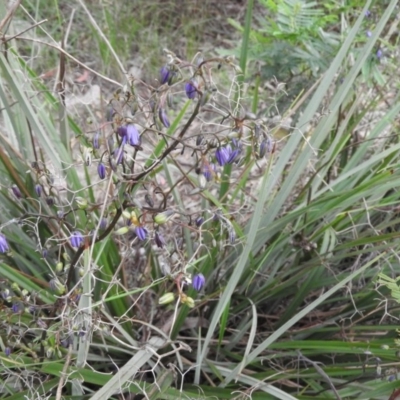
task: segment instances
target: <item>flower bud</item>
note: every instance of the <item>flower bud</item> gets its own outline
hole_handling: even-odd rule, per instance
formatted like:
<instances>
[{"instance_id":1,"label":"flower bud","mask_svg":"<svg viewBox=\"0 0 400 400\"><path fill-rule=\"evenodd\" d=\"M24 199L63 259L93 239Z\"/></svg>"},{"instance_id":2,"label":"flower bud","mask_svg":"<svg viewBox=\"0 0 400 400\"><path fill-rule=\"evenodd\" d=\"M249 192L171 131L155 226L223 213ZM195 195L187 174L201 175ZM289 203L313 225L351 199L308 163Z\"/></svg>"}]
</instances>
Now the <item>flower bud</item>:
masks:
<instances>
[{"instance_id":1,"label":"flower bud","mask_svg":"<svg viewBox=\"0 0 400 400\"><path fill-rule=\"evenodd\" d=\"M46 356L49 360L50 359L54 356L54 353L55 351L53 347L48 347L46 350Z\"/></svg>"},{"instance_id":2,"label":"flower bud","mask_svg":"<svg viewBox=\"0 0 400 400\"><path fill-rule=\"evenodd\" d=\"M82 197L79 196L75 198L75 200L79 209L85 210L87 208L88 204L88 200Z\"/></svg>"},{"instance_id":3,"label":"flower bud","mask_svg":"<svg viewBox=\"0 0 400 400\"><path fill-rule=\"evenodd\" d=\"M137 225L139 224L139 220L137 216L137 213L135 211L131 211L131 215L130 217L132 224Z\"/></svg>"},{"instance_id":4,"label":"flower bud","mask_svg":"<svg viewBox=\"0 0 400 400\"><path fill-rule=\"evenodd\" d=\"M22 197L21 191L20 190L17 185L15 185L15 184L11 186L11 189L14 195L17 199L21 199Z\"/></svg>"},{"instance_id":5,"label":"flower bud","mask_svg":"<svg viewBox=\"0 0 400 400\"><path fill-rule=\"evenodd\" d=\"M158 248L163 248L166 244L164 237L157 231L155 233L154 240Z\"/></svg>"},{"instance_id":6,"label":"flower bud","mask_svg":"<svg viewBox=\"0 0 400 400\"><path fill-rule=\"evenodd\" d=\"M195 223L197 227L200 227L204 222L204 218L202 217L198 217L197 219L196 217Z\"/></svg>"},{"instance_id":7,"label":"flower bud","mask_svg":"<svg viewBox=\"0 0 400 400\"><path fill-rule=\"evenodd\" d=\"M170 77L171 73L170 69L168 65L164 65L166 66L161 67L160 72L160 82L162 85L168 82Z\"/></svg>"},{"instance_id":8,"label":"flower bud","mask_svg":"<svg viewBox=\"0 0 400 400\"><path fill-rule=\"evenodd\" d=\"M168 292L159 298L158 304L161 305L163 305L168 304L174 301L175 299L174 293L170 292Z\"/></svg>"},{"instance_id":9,"label":"flower bud","mask_svg":"<svg viewBox=\"0 0 400 400\"><path fill-rule=\"evenodd\" d=\"M100 179L104 179L106 176L106 169L104 164L103 163L99 163L98 165L97 172L98 170L98 174L100 178Z\"/></svg>"},{"instance_id":10,"label":"flower bud","mask_svg":"<svg viewBox=\"0 0 400 400\"><path fill-rule=\"evenodd\" d=\"M186 95L189 99L193 99L196 97L197 91L197 84L192 80L191 80L185 84L185 91Z\"/></svg>"},{"instance_id":11,"label":"flower bud","mask_svg":"<svg viewBox=\"0 0 400 400\"><path fill-rule=\"evenodd\" d=\"M197 291L200 291L203 287L205 284L205 278L203 274L201 273L194 275L192 279L192 284L193 288Z\"/></svg>"},{"instance_id":12,"label":"flower bud","mask_svg":"<svg viewBox=\"0 0 400 400\"><path fill-rule=\"evenodd\" d=\"M45 200L47 204L47 205L52 206L56 203L55 202L54 197L50 196L48 196L48 198L47 196Z\"/></svg>"},{"instance_id":13,"label":"flower bud","mask_svg":"<svg viewBox=\"0 0 400 400\"><path fill-rule=\"evenodd\" d=\"M14 303L13 303L11 307L13 313L18 313L22 311L22 304L18 302Z\"/></svg>"},{"instance_id":14,"label":"flower bud","mask_svg":"<svg viewBox=\"0 0 400 400\"><path fill-rule=\"evenodd\" d=\"M126 210L123 210L122 214L125 219L131 219L131 212L129 212L129 211L125 209Z\"/></svg>"},{"instance_id":15,"label":"flower bud","mask_svg":"<svg viewBox=\"0 0 400 400\"><path fill-rule=\"evenodd\" d=\"M153 218L154 222L159 225L165 224L175 213L174 211L170 210L160 213L156 214Z\"/></svg>"},{"instance_id":16,"label":"flower bud","mask_svg":"<svg viewBox=\"0 0 400 400\"><path fill-rule=\"evenodd\" d=\"M35 191L37 196L40 197L41 197L42 192L42 188L40 184L36 184L35 187Z\"/></svg>"},{"instance_id":17,"label":"flower bud","mask_svg":"<svg viewBox=\"0 0 400 400\"><path fill-rule=\"evenodd\" d=\"M190 297L183 293L181 293L180 298L181 303L186 305L191 308L193 308L195 305L193 298Z\"/></svg>"},{"instance_id":18,"label":"flower bud","mask_svg":"<svg viewBox=\"0 0 400 400\"><path fill-rule=\"evenodd\" d=\"M126 226L122 227L115 231L115 234L118 235L122 235L126 234L129 230L130 229Z\"/></svg>"},{"instance_id":19,"label":"flower bud","mask_svg":"<svg viewBox=\"0 0 400 400\"><path fill-rule=\"evenodd\" d=\"M171 127L170 126L170 123L167 116L166 111L162 108L160 108L159 111L158 116L159 114L159 119L163 125L167 128Z\"/></svg>"},{"instance_id":20,"label":"flower bud","mask_svg":"<svg viewBox=\"0 0 400 400\"><path fill-rule=\"evenodd\" d=\"M51 290L55 292L57 295L61 295L65 293L66 292L66 288L65 285L60 282L57 278L54 278L49 281L50 286Z\"/></svg>"},{"instance_id":21,"label":"flower bud","mask_svg":"<svg viewBox=\"0 0 400 400\"><path fill-rule=\"evenodd\" d=\"M18 292L19 293L21 289L20 289L19 285L15 282L14 281L11 285L11 289L15 292Z\"/></svg>"},{"instance_id":22,"label":"flower bud","mask_svg":"<svg viewBox=\"0 0 400 400\"><path fill-rule=\"evenodd\" d=\"M55 266L55 272L57 273L61 273L63 270L63 264L62 262L58 262Z\"/></svg>"}]
</instances>

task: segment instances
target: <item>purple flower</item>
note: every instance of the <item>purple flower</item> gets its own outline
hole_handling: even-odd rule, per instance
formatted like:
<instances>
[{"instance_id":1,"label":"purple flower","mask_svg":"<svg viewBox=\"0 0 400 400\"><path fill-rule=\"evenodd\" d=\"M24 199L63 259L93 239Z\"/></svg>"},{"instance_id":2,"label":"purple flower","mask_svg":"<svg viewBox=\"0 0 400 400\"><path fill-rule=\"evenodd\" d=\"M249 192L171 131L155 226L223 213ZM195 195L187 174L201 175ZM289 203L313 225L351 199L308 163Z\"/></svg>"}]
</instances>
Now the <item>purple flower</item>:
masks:
<instances>
[{"instance_id":1,"label":"purple flower","mask_svg":"<svg viewBox=\"0 0 400 400\"><path fill-rule=\"evenodd\" d=\"M192 284L193 288L197 291L200 291L203 287L205 283L205 278L203 274L201 273L194 275L192 279Z\"/></svg>"},{"instance_id":2,"label":"purple flower","mask_svg":"<svg viewBox=\"0 0 400 400\"><path fill-rule=\"evenodd\" d=\"M160 108L159 111L159 118L162 124L167 128L171 127L170 126L170 123L168 119L167 115L164 109L162 108Z\"/></svg>"},{"instance_id":3,"label":"purple flower","mask_svg":"<svg viewBox=\"0 0 400 400\"><path fill-rule=\"evenodd\" d=\"M238 148L236 148L232 150L230 146L228 144L227 150L229 155L227 161L228 164L231 164L236 161L238 157L240 154L240 149Z\"/></svg>"},{"instance_id":4,"label":"purple flower","mask_svg":"<svg viewBox=\"0 0 400 400\"><path fill-rule=\"evenodd\" d=\"M369 39L372 35L372 32L369 30L366 31L366 35Z\"/></svg>"},{"instance_id":5,"label":"purple flower","mask_svg":"<svg viewBox=\"0 0 400 400\"><path fill-rule=\"evenodd\" d=\"M22 197L22 195L20 190L17 185L13 185L12 184L11 189L14 195L17 199L21 199Z\"/></svg>"},{"instance_id":6,"label":"purple flower","mask_svg":"<svg viewBox=\"0 0 400 400\"><path fill-rule=\"evenodd\" d=\"M127 135L127 125L122 125L118 127L117 130L118 135L122 137L126 137Z\"/></svg>"},{"instance_id":7,"label":"purple flower","mask_svg":"<svg viewBox=\"0 0 400 400\"><path fill-rule=\"evenodd\" d=\"M157 231L156 230L154 240L158 248L163 248L166 244L164 237Z\"/></svg>"},{"instance_id":8,"label":"purple flower","mask_svg":"<svg viewBox=\"0 0 400 400\"><path fill-rule=\"evenodd\" d=\"M170 78L171 74L171 72L168 66L162 66L160 70L160 80L161 84L164 84L168 82Z\"/></svg>"},{"instance_id":9,"label":"purple flower","mask_svg":"<svg viewBox=\"0 0 400 400\"><path fill-rule=\"evenodd\" d=\"M128 124L126 130L127 140L130 145L135 147L140 146L141 142L141 139L139 133L137 129L133 124Z\"/></svg>"},{"instance_id":10,"label":"purple flower","mask_svg":"<svg viewBox=\"0 0 400 400\"><path fill-rule=\"evenodd\" d=\"M11 348L7 346L6 348L5 346L4 352L6 357L9 357L11 354Z\"/></svg>"},{"instance_id":11,"label":"purple flower","mask_svg":"<svg viewBox=\"0 0 400 400\"><path fill-rule=\"evenodd\" d=\"M383 53L381 49L378 49L376 53L376 55L379 61L380 59L381 61L381 59L383 55Z\"/></svg>"},{"instance_id":12,"label":"purple flower","mask_svg":"<svg viewBox=\"0 0 400 400\"><path fill-rule=\"evenodd\" d=\"M135 228L135 232L140 241L144 241L147 237L147 233L148 235L147 229L141 226L138 226Z\"/></svg>"},{"instance_id":13,"label":"purple flower","mask_svg":"<svg viewBox=\"0 0 400 400\"><path fill-rule=\"evenodd\" d=\"M196 97L197 91L195 83L191 80L185 84L185 89L186 95L189 99L193 99Z\"/></svg>"},{"instance_id":14,"label":"purple flower","mask_svg":"<svg viewBox=\"0 0 400 400\"><path fill-rule=\"evenodd\" d=\"M21 309L20 303L13 303L11 308L13 313L18 313L22 310Z\"/></svg>"},{"instance_id":15,"label":"purple flower","mask_svg":"<svg viewBox=\"0 0 400 400\"><path fill-rule=\"evenodd\" d=\"M100 178L100 179L104 179L106 175L106 169L104 164L103 163L99 163L97 170L98 170L98 174Z\"/></svg>"},{"instance_id":16,"label":"purple flower","mask_svg":"<svg viewBox=\"0 0 400 400\"><path fill-rule=\"evenodd\" d=\"M35 191L38 197L40 197L42 192L42 188L40 184L36 184L35 187Z\"/></svg>"},{"instance_id":17,"label":"purple flower","mask_svg":"<svg viewBox=\"0 0 400 400\"><path fill-rule=\"evenodd\" d=\"M79 248L83 243L84 239L81 233L82 232L77 231L73 231L70 238L70 243L72 247L77 248Z\"/></svg>"},{"instance_id":18,"label":"purple flower","mask_svg":"<svg viewBox=\"0 0 400 400\"><path fill-rule=\"evenodd\" d=\"M224 147L220 147L216 150L215 155L216 159L218 163L220 166L224 166L228 161L229 157L229 151Z\"/></svg>"},{"instance_id":19,"label":"purple flower","mask_svg":"<svg viewBox=\"0 0 400 400\"><path fill-rule=\"evenodd\" d=\"M0 234L0 253L5 253L9 251L9 247L6 239L4 235Z\"/></svg>"},{"instance_id":20,"label":"purple flower","mask_svg":"<svg viewBox=\"0 0 400 400\"><path fill-rule=\"evenodd\" d=\"M262 158L267 153L271 153L273 148L271 139L268 137L264 139L263 139L260 145L259 152L259 157Z\"/></svg>"},{"instance_id":21,"label":"purple flower","mask_svg":"<svg viewBox=\"0 0 400 400\"><path fill-rule=\"evenodd\" d=\"M371 12L368 10L366 10L365 13L365 17L367 17L367 18L371 16Z\"/></svg>"},{"instance_id":22,"label":"purple flower","mask_svg":"<svg viewBox=\"0 0 400 400\"><path fill-rule=\"evenodd\" d=\"M195 223L197 227L200 227L204 222L204 218L202 217L198 217L197 219L196 217Z\"/></svg>"}]
</instances>

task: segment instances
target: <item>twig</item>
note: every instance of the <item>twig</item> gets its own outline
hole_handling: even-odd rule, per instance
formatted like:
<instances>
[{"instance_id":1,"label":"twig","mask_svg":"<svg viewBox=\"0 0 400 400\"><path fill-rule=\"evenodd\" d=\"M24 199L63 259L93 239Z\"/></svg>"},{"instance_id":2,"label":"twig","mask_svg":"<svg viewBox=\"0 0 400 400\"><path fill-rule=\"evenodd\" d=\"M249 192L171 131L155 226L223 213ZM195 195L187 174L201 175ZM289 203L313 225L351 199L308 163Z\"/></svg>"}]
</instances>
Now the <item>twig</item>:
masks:
<instances>
[{"instance_id":1,"label":"twig","mask_svg":"<svg viewBox=\"0 0 400 400\"><path fill-rule=\"evenodd\" d=\"M72 344L69 344L67 356L64 365L63 369L61 373L59 383L57 389L56 396L56 400L61 400L62 394L62 390L69 365L71 360L72 352Z\"/></svg>"},{"instance_id":2,"label":"twig","mask_svg":"<svg viewBox=\"0 0 400 400\"><path fill-rule=\"evenodd\" d=\"M0 30L1 32L7 23L13 16L20 4L22 0L16 0L10 7L6 15L2 21L0 23ZM5 32L3 35L3 40L5 36Z\"/></svg>"},{"instance_id":3,"label":"twig","mask_svg":"<svg viewBox=\"0 0 400 400\"><path fill-rule=\"evenodd\" d=\"M51 47L59 51L73 61L93 74L104 80L117 86L122 88L123 86L122 84L101 74L89 67L85 64L77 59L60 47L60 46L45 42L41 40L25 37L17 37L14 39L19 40L23 40L30 41ZM12 36L6 36L6 40L11 37Z\"/></svg>"}]
</instances>

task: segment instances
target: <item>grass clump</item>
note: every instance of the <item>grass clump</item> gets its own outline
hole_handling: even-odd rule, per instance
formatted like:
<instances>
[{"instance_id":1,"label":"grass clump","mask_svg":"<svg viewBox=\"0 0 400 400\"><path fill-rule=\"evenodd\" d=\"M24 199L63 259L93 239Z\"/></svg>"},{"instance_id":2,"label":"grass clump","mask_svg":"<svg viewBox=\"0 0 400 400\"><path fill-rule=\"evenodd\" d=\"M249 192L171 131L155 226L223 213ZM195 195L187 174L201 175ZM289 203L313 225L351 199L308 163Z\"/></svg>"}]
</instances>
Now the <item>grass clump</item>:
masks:
<instances>
[{"instance_id":1,"label":"grass clump","mask_svg":"<svg viewBox=\"0 0 400 400\"><path fill-rule=\"evenodd\" d=\"M88 17L94 38L105 45L100 51L104 66L112 64L119 69L113 73L101 67L90 72L113 88L98 106L77 107L72 114L68 104L67 59L89 67L67 48L56 46L58 65L54 91L45 86L25 57L30 39L5 33L0 59L1 147L0 202L1 334L1 393L3 398L69 398L114 399L134 397L158 399L195 398L241 399L386 398L396 395L398 337L396 328L398 248L398 140L396 120L400 107L395 94L384 113L376 113L365 130L365 121L386 100L381 89L364 96L366 86L362 68L376 55L378 38L390 33L396 22L392 17L397 2L392 0L376 19L373 34L366 41L359 41L369 3L358 13L325 73L302 99L304 109L290 128L285 141L277 140L272 134L275 128L259 113L261 89L254 85L255 100L251 101L247 78L253 2L248 3L240 60L204 53L188 57L166 49L151 80L140 79L126 73L125 60L114 44L122 40L112 21L110 8L102 9L104 21L89 8L76 18ZM397 83L387 72L392 66L378 61L374 65L390 88ZM18 15L10 8L9 23ZM293 106L283 110L282 115L293 113Z\"/></svg>"}]
</instances>

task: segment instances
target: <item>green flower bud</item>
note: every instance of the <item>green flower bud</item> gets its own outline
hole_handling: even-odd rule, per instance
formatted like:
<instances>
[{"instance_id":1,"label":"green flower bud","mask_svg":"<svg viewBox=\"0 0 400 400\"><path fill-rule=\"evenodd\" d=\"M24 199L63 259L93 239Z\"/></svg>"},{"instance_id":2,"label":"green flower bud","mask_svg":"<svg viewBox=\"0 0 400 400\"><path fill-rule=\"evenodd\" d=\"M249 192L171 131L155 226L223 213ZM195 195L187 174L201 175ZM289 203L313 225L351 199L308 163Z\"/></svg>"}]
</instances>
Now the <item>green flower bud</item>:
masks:
<instances>
[{"instance_id":1,"label":"green flower bud","mask_svg":"<svg viewBox=\"0 0 400 400\"><path fill-rule=\"evenodd\" d=\"M137 225L139 225L139 218L138 220L137 213L135 211L131 211L130 215L130 219L132 223L132 224Z\"/></svg>"},{"instance_id":2,"label":"green flower bud","mask_svg":"<svg viewBox=\"0 0 400 400\"><path fill-rule=\"evenodd\" d=\"M57 273L61 273L63 270L63 264L62 262L58 262L55 267L55 272Z\"/></svg>"},{"instance_id":3,"label":"green flower bud","mask_svg":"<svg viewBox=\"0 0 400 400\"><path fill-rule=\"evenodd\" d=\"M193 298L190 297L183 293L180 296L180 300L182 304L186 304L188 307L193 308L195 305Z\"/></svg>"},{"instance_id":4,"label":"green flower bud","mask_svg":"<svg viewBox=\"0 0 400 400\"><path fill-rule=\"evenodd\" d=\"M52 347L48 347L46 350L46 356L49 360L50 359L53 357L54 353L54 348Z\"/></svg>"},{"instance_id":5,"label":"green flower bud","mask_svg":"<svg viewBox=\"0 0 400 400\"><path fill-rule=\"evenodd\" d=\"M20 292L20 289L17 283L13 282L15 283L12 283L11 288L14 292Z\"/></svg>"},{"instance_id":6,"label":"green flower bud","mask_svg":"<svg viewBox=\"0 0 400 400\"><path fill-rule=\"evenodd\" d=\"M122 214L125 219L129 219L131 218L131 214L128 210L124 210L122 213Z\"/></svg>"},{"instance_id":7,"label":"green flower bud","mask_svg":"<svg viewBox=\"0 0 400 400\"><path fill-rule=\"evenodd\" d=\"M160 213L156 214L153 218L154 222L159 225L165 224L170 218L170 217L174 215L175 213L175 212L170 210Z\"/></svg>"},{"instance_id":8,"label":"green flower bud","mask_svg":"<svg viewBox=\"0 0 400 400\"><path fill-rule=\"evenodd\" d=\"M77 197L75 198L78 208L85 210L87 208L88 204L88 200L82 197Z\"/></svg>"},{"instance_id":9,"label":"green flower bud","mask_svg":"<svg viewBox=\"0 0 400 400\"><path fill-rule=\"evenodd\" d=\"M61 295L65 293L66 291L66 287L56 278L54 278L50 280L50 287L57 295Z\"/></svg>"},{"instance_id":10,"label":"green flower bud","mask_svg":"<svg viewBox=\"0 0 400 400\"><path fill-rule=\"evenodd\" d=\"M125 226L123 227L122 227L115 231L115 234L118 235L122 235L126 234L129 230L129 228Z\"/></svg>"},{"instance_id":11,"label":"green flower bud","mask_svg":"<svg viewBox=\"0 0 400 400\"><path fill-rule=\"evenodd\" d=\"M168 292L159 298L158 304L163 305L168 304L174 301L175 299L174 293L170 292Z\"/></svg>"}]
</instances>

